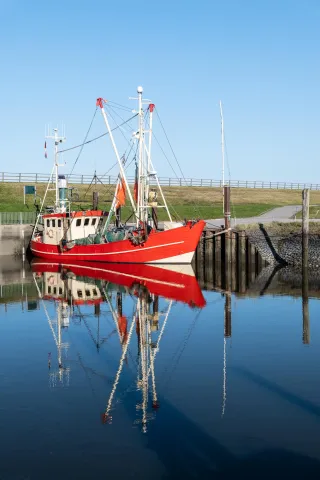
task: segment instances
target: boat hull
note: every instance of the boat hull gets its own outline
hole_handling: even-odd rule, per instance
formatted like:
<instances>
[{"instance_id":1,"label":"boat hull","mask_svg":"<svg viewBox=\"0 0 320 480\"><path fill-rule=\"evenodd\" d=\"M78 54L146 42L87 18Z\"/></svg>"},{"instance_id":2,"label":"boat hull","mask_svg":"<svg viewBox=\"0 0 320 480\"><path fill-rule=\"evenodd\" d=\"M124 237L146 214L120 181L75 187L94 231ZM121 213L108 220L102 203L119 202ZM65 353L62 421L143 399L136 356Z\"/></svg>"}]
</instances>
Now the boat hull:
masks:
<instances>
[{"instance_id":1,"label":"boat hull","mask_svg":"<svg viewBox=\"0 0 320 480\"><path fill-rule=\"evenodd\" d=\"M115 263L167 263L172 264L191 263L194 253L199 241L206 222L202 220L192 225L191 224L160 232L151 232L145 243L141 245L135 245L129 240L124 240L102 244L84 245L75 245L71 250L61 251L60 246L46 244L39 241L31 240L30 249L35 256L61 262L70 261L89 261Z\"/></svg>"}]
</instances>

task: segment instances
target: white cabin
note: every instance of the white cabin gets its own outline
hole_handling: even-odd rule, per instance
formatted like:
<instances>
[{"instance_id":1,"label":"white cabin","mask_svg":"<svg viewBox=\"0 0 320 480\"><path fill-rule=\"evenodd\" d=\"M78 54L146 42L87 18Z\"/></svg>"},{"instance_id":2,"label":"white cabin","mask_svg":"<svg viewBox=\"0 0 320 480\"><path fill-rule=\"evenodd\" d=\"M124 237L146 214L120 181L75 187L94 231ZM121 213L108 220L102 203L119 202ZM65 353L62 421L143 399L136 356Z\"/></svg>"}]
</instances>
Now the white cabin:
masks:
<instances>
[{"instance_id":1,"label":"white cabin","mask_svg":"<svg viewBox=\"0 0 320 480\"><path fill-rule=\"evenodd\" d=\"M107 216L103 216L103 211L86 211L84 212L72 212L71 217L67 217L65 213L59 213L43 215L44 226L43 233L43 243L51 245L58 245L62 239L69 241L87 237L96 234L98 230L107 219Z\"/></svg>"}]
</instances>

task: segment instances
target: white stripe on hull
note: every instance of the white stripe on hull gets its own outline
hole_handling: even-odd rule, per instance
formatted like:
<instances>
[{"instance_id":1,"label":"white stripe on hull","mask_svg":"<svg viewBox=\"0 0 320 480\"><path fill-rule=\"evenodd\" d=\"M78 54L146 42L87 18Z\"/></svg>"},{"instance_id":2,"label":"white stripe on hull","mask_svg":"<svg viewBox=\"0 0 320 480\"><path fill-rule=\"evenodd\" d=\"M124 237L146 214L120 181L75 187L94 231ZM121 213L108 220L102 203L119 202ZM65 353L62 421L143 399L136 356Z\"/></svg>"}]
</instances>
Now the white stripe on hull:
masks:
<instances>
[{"instance_id":1,"label":"white stripe on hull","mask_svg":"<svg viewBox=\"0 0 320 480\"><path fill-rule=\"evenodd\" d=\"M152 264L181 264L185 263L186 264L190 264L194 255L194 254L193 250L192 252L186 253L179 255L161 259L153 261L147 262L145 263Z\"/></svg>"}]
</instances>

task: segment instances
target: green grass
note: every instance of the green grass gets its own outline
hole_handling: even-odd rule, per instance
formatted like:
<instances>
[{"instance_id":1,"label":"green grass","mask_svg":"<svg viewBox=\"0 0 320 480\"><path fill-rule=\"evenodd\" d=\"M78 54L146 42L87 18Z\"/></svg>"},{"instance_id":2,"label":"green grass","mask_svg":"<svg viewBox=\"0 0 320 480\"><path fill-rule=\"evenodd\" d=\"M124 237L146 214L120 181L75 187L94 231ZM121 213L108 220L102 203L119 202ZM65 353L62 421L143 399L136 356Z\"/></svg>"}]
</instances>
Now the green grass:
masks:
<instances>
[{"instance_id":1,"label":"green grass","mask_svg":"<svg viewBox=\"0 0 320 480\"><path fill-rule=\"evenodd\" d=\"M173 217L178 219L189 218L222 218L222 192L221 188L197 187L163 187L164 192ZM301 191L285 190L257 189L231 188L231 214L237 218L256 216L278 206L294 204L301 204ZM27 196L27 206L23 205L23 183L0 183L0 211L14 212L34 211L33 196ZM88 185L74 185L75 190L83 201L72 205L74 209L90 208L93 188ZM109 210L114 191L114 185L98 185L93 187L99 191L99 207L104 210ZM311 204L320 203L320 191L311 191ZM46 188L46 184L37 184L37 193L42 199ZM49 190L46 203L48 205L53 204L54 192ZM158 215L160 220L165 218L163 209L158 209ZM129 216L129 207L124 209L123 219Z\"/></svg>"},{"instance_id":2,"label":"green grass","mask_svg":"<svg viewBox=\"0 0 320 480\"><path fill-rule=\"evenodd\" d=\"M318 206L313 205L315 206L310 206L309 211L309 215L310 219L320 219L320 205ZM302 218L302 211L301 211L297 214L296 218Z\"/></svg>"}]
</instances>

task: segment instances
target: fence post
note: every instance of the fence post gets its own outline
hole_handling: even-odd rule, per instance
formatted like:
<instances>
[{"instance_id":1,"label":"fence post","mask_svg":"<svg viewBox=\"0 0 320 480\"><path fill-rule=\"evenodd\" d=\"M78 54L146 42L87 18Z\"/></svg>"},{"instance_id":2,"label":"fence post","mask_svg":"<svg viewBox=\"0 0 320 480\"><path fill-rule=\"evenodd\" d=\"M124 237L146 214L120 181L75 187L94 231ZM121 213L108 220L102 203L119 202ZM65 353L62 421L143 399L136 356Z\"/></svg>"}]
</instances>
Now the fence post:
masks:
<instances>
[{"instance_id":1,"label":"fence post","mask_svg":"<svg viewBox=\"0 0 320 480\"><path fill-rule=\"evenodd\" d=\"M169 176L169 186L171 186L171 178Z\"/></svg>"}]
</instances>

